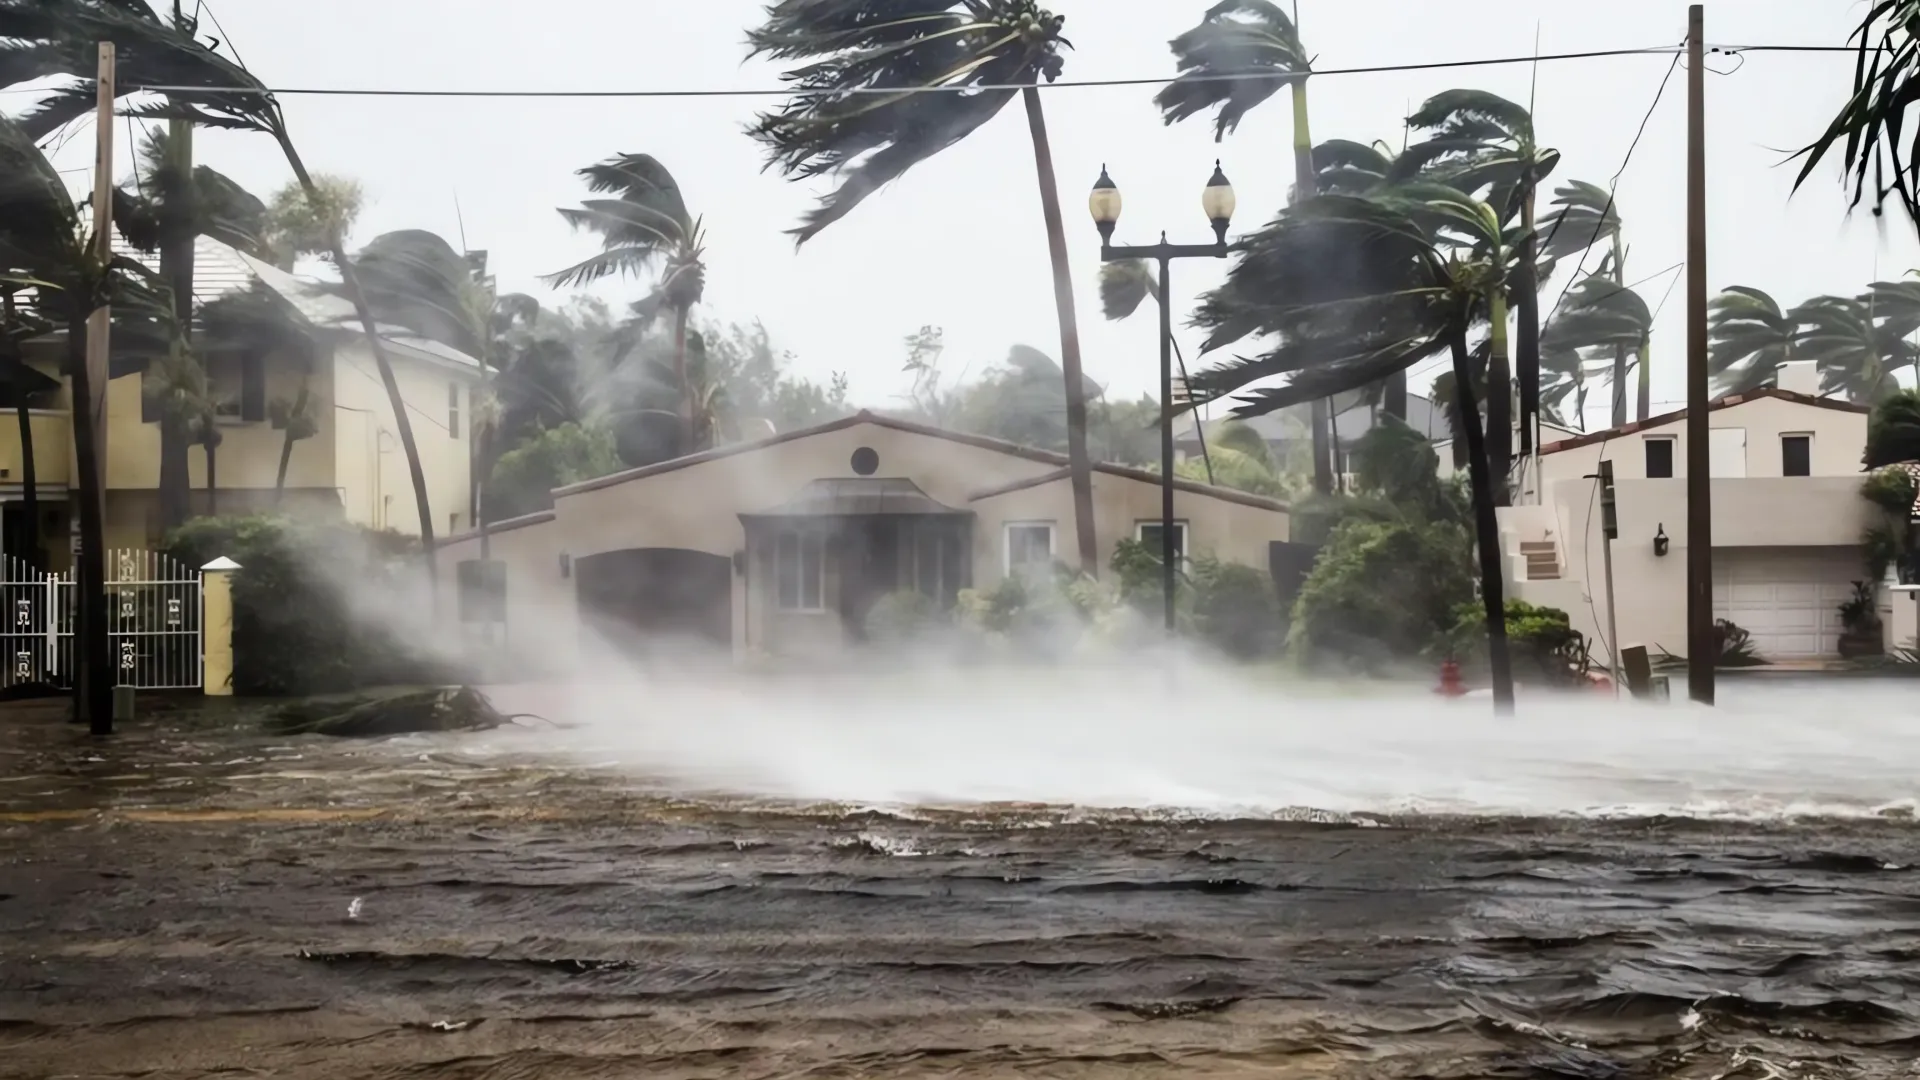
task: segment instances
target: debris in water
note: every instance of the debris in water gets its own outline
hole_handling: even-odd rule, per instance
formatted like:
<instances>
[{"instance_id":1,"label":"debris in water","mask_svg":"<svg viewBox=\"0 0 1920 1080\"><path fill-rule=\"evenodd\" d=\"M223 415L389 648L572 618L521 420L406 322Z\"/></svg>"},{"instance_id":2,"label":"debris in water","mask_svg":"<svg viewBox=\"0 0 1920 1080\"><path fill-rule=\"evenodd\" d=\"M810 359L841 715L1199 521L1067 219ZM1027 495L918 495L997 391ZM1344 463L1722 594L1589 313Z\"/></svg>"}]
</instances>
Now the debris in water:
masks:
<instances>
[{"instance_id":1,"label":"debris in water","mask_svg":"<svg viewBox=\"0 0 1920 1080\"><path fill-rule=\"evenodd\" d=\"M363 909L363 898L356 897L351 900L347 910L347 918L350 920L358 919Z\"/></svg>"},{"instance_id":2,"label":"debris in water","mask_svg":"<svg viewBox=\"0 0 1920 1080\"><path fill-rule=\"evenodd\" d=\"M519 718L499 713L482 693L470 687L462 686L403 692L375 698L328 702L305 702L283 708L276 717L278 731L288 734L316 734L347 738L374 738L412 733L490 730Z\"/></svg>"}]
</instances>

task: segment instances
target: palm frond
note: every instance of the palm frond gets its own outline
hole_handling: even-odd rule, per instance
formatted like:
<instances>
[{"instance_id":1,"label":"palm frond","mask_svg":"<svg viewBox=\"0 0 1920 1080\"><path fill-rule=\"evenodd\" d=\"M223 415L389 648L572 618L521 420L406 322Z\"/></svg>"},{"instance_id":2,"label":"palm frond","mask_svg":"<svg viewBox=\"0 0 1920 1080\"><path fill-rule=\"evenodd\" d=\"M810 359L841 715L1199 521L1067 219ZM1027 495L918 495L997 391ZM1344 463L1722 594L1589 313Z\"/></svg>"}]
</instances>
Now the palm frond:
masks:
<instances>
[{"instance_id":1,"label":"palm frond","mask_svg":"<svg viewBox=\"0 0 1920 1080\"><path fill-rule=\"evenodd\" d=\"M1100 291L1104 317L1110 320L1121 320L1130 317L1148 297L1157 293L1158 283L1154 270L1143 260L1126 260L1103 264L1100 273Z\"/></svg>"},{"instance_id":2,"label":"palm frond","mask_svg":"<svg viewBox=\"0 0 1920 1080\"><path fill-rule=\"evenodd\" d=\"M1295 24L1278 5L1267 0L1223 0L1209 9L1199 24L1170 41L1179 76L1156 95L1155 102L1167 124L1172 125L1209 110L1215 110L1214 123L1216 141L1235 130L1246 114L1284 87L1306 80L1312 65L1301 44Z\"/></svg>"}]
</instances>

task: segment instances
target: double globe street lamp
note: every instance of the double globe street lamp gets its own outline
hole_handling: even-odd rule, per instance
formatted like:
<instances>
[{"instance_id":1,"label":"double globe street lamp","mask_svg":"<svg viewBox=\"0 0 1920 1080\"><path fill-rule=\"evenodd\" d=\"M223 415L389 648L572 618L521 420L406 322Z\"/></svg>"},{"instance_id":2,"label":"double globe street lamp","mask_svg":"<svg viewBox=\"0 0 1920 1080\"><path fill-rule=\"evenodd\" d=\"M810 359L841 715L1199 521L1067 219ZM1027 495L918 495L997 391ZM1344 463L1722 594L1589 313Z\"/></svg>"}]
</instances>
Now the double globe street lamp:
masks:
<instances>
[{"instance_id":1,"label":"double globe street lamp","mask_svg":"<svg viewBox=\"0 0 1920 1080\"><path fill-rule=\"evenodd\" d=\"M1179 258L1226 258L1230 252L1226 234L1236 206L1236 197L1217 160L1215 170L1203 191L1200 203L1215 232L1214 244L1170 244L1163 230L1159 244L1115 247L1110 243L1122 208L1122 195L1104 167L1089 196L1089 209L1101 237L1101 261L1150 260L1158 263L1157 291L1160 325L1161 473L1162 488L1161 551L1165 630L1170 634L1176 630L1176 594L1180 553L1175 544L1172 343L1169 274L1171 260Z\"/></svg>"}]
</instances>

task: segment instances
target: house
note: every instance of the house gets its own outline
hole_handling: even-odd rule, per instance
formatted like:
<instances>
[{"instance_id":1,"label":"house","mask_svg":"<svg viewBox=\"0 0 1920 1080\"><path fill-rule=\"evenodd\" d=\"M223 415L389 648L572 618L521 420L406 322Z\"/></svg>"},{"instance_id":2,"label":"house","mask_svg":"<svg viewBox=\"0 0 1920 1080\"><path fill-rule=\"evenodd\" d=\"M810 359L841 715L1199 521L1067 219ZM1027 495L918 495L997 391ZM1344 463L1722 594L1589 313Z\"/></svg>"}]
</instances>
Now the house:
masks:
<instances>
[{"instance_id":1,"label":"house","mask_svg":"<svg viewBox=\"0 0 1920 1080\"><path fill-rule=\"evenodd\" d=\"M1066 457L1056 453L864 413L754 442L728 446L558 489L551 510L500 523L489 529L490 557L504 575L504 600L490 618L504 618L509 639L574 640L584 626L626 645L677 636L728 649L733 657L827 655L864 637L867 610L890 591L911 590L949 607L963 588L991 588L1012 574L1049 573L1056 562L1077 563L1073 501ZM1285 504L1228 489L1176 482L1178 549L1266 568L1274 543L1288 540L1289 516ZM1096 533L1104 561L1122 537L1159 541L1161 481L1155 473L1102 463L1093 472ZM480 538L469 534L443 542L439 567L449 589L466 579L462 608L472 605Z\"/></svg>"},{"instance_id":2,"label":"house","mask_svg":"<svg viewBox=\"0 0 1920 1080\"><path fill-rule=\"evenodd\" d=\"M270 420L271 402L295 399L304 376L318 431L291 447L283 506L342 517L355 523L417 535L421 531L410 476L377 366L349 303L304 280L203 236L196 244L195 291L198 304L261 284L285 299L312 330L312 351L262 348L214 352L204 358L211 392L220 400L214 495L208 498L206 455L196 446L188 454L194 511L245 512L273 507L285 432ZM382 335L409 413L429 486L436 530L458 531L469 523L469 429L480 364L463 353L388 326ZM162 531L159 502L159 417L144 393L148 372L111 379L107 390L106 543L109 548L149 547ZM28 392L43 551L54 569L67 565L70 493L79 486L69 421L70 385L58 375L65 346L63 332L29 342L28 363L45 377ZM0 416L0 547L18 553L24 534L21 443L16 423Z\"/></svg>"},{"instance_id":3,"label":"house","mask_svg":"<svg viewBox=\"0 0 1920 1080\"><path fill-rule=\"evenodd\" d=\"M1311 406L1302 404L1238 421L1260 433L1277 461L1296 459L1311 468ZM1339 450L1337 474L1351 474L1348 455L1357 442L1381 422L1382 410L1355 395L1340 395L1341 409L1332 416L1332 431ZM1450 438L1451 434L1444 410L1425 396L1408 394L1406 423L1435 444ZM1201 456L1203 438L1212 439L1219 428L1233 420L1210 420L1196 426L1194 414L1186 413L1176 421L1175 446L1177 460Z\"/></svg>"},{"instance_id":4,"label":"house","mask_svg":"<svg viewBox=\"0 0 1920 1080\"><path fill-rule=\"evenodd\" d=\"M1838 609L1868 572L1860 539L1873 511L1860 494L1868 408L1818 395L1817 376L1809 362L1784 367L1777 387L1720 397L1709 404L1714 614L1749 631L1759 655L1773 661L1805 661L1837 656L1841 623ZM1687 453L1685 409L1627 425L1551 442L1540 449L1541 498L1499 511L1509 597L1566 610L1601 662L1611 656L1598 465L1613 462L1619 537L1611 545L1619 643L1679 654L1686 653Z\"/></svg>"}]
</instances>

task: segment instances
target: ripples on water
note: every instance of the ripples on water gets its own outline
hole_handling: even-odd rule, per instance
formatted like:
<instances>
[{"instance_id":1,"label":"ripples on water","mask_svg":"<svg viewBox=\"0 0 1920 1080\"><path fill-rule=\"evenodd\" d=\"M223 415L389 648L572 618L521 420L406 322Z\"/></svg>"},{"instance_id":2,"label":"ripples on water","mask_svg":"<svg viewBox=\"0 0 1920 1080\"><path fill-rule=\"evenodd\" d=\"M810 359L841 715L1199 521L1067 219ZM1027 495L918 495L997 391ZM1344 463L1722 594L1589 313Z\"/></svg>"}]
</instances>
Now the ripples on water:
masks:
<instances>
[{"instance_id":1,"label":"ripples on water","mask_svg":"<svg viewBox=\"0 0 1920 1080\"><path fill-rule=\"evenodd\" d=\"M1524 701L1520 719L1492 720L1482 704L1354 696L1233 682L1189 669L1176 679L1115 670L1039 678L904 677L885 682L503 690L500 701L570 726L350 745L184 729L135 734L102 748L42 726L0 742L0 1067L187 1078L238 1066L286 1076L473 1077L1266 1074L1574 1077L1906 1075L1920 1046L1920 878L1912 812L1920 743L1901 685L1733 683L1714 713L1571 698Z\"/></svg>"}]
</instances>

